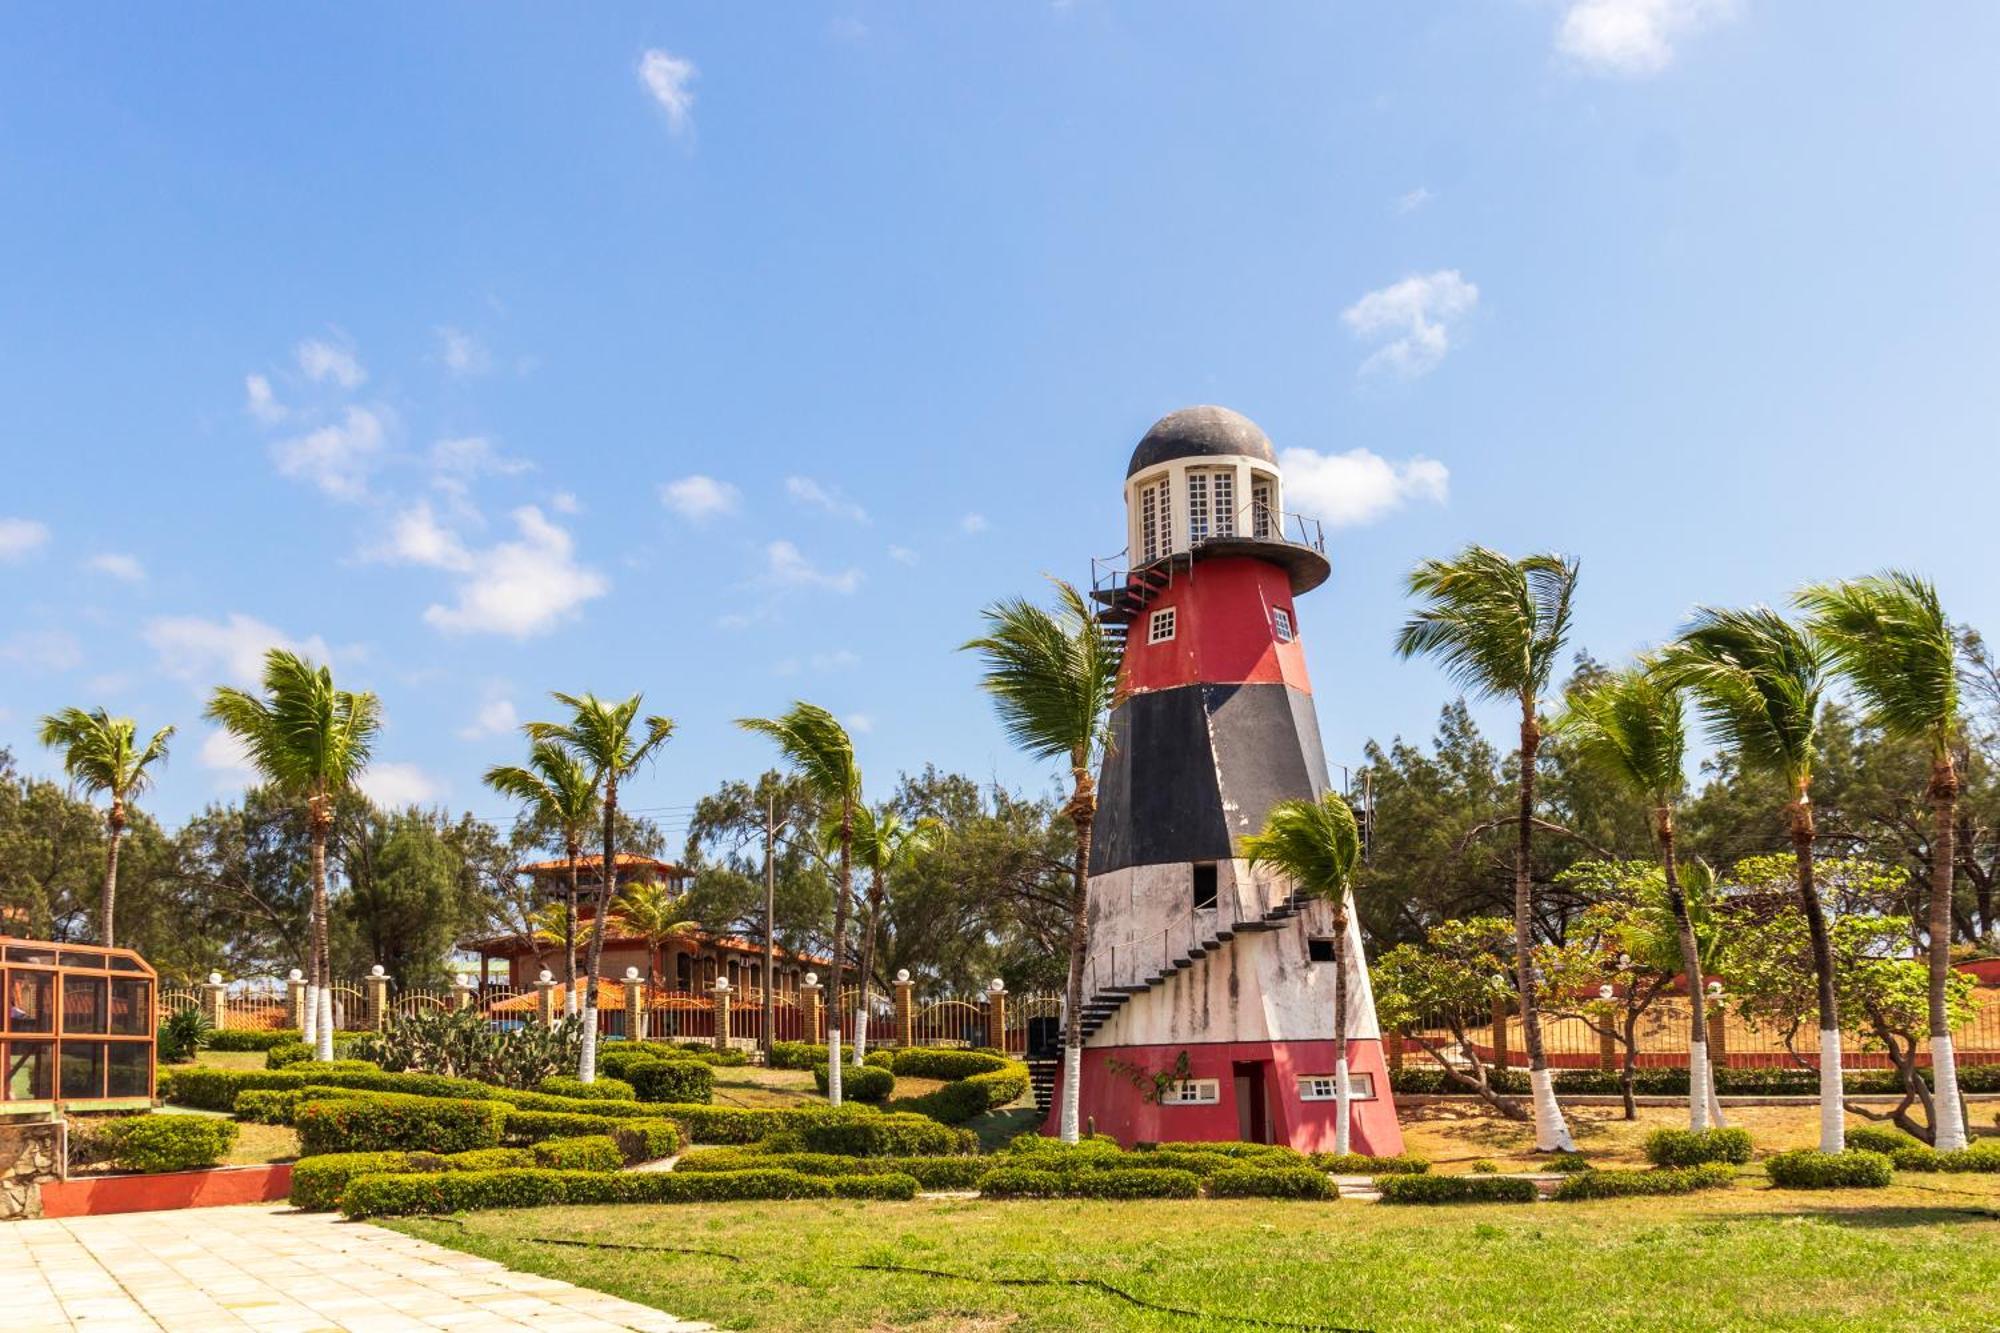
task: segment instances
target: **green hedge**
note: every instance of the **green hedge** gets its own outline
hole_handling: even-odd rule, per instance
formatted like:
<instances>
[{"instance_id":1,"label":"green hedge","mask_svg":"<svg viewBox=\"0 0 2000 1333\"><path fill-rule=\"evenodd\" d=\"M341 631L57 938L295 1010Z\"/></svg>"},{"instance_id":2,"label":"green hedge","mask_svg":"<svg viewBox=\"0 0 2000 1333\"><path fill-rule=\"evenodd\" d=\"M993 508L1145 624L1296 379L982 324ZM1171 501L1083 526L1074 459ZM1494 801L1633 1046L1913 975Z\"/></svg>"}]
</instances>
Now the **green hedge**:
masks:
<instances>
[{"instance_id":1,"label":"green hedge","mask_svg":"<svg viewBox=\"0 0 2000 1333\"><path fill-rule=\"evenodd\" d=\"M467 1150L446 1155L438 1159L444 1164L441 1169L465 1171L480 1171L533 1168L540 1165L536 1151L528 1148L501 1147ZM427 1154L412 1154L417 1158L431 1156ZM409 1167L413 1171L423 1168Z\"/></svg>"},{"instance_id":2,"label":"green hedge","mask_svg":"<svg viewBox=\"0 0 2000 1333\"><path fill-rule=\"evenodd\" d=\"M1183 1170L1109 1169L1069 1172L1041 1170L1031 1167L1003 1166L989 1171L977 1181L981 1197L996 1198L1188 1199L1198 1197L1201 1181L1194 1173Z\"/></svg>"},{"instance_id":3,"label":"green hedge","mask_svg":"<svg viewBox=\"0 0 2000 1333\"><path fill-rule=\"evenodd\" d=\"M1523 1176L1493 1175L1463 1176L1459 1175L1404 1174L1383 1176L1374 1182L1384 1204L1509 1203L1531 1203L1537 1201L1538 1191L1535 1181Z\"/></svg>"},{"instance_id":4,"label":"green hedge","mask_svg":"<svg viewBox=\"0 0 2000 1333\"><path fill-rule=\"evenodd\" d=\"M1880 1153L1856 1148L1830 1155L1810 1148L1775 1154L1765 1161L1766 1171L1775 1186L1792 1189L1880 1188L1890 1185L1893 1175L1892 1159Z\"/></svg>"},{"instance_id":5,"label":"green hedge","mask_svg":"<svg viewBox=\"0 0 2000 1333\"><path fill-rule=\"evenodd\" d=\"M805 1070L826 1066L829 1056L828 1047L824 1044L792 1042L774 1042L768 1057L768 1066L776 1069Z\"/></svg>"},{"instance_id":6,"label":"green hedge","mask_svg":"<svg viewBox=\"0 0 2000 1333\"><path fill-rule=\"evenodd\" d=\"M1310 1160L1307 1155L1287 1145L1254 1143L1241 1141L1164 1141L1135 1143L1134 1147L1139 1150L1192 1151L1220 1155L1246 1162L1255 1162L1265 1165L1306 1165ZM1109 1140L1097 1140L1101 1142L1116 1142Z\"/></svg>"},{"instance_id":7,"label":"green hedge","mask_svg":"<svg viewBox=\"0 0 2000 1333\"><path fill-rule=\"evenodd\" d=\"M1242 1166L1216 1172L1207 1179L1207 1189L1210 1198L1272 1198L1296 1200L1324 1200L1338 1198L1338 1190L1326 1172L1309 1167L1274 1168L1251 1166Z\"/></svg>"},{"instance_id":8,"label":"green hedge","mask_svg":"<svg viewBox=\"0 0 2000 1333\"><path fill-rule=\"evenodd\" d=\"M1923 1173L1952 1172L2000 1173L2000 1141L1982 1141L1962 1150L1942 1152L1914 1141L1890 1154L1894 1169ZM1850 1147L1854 1147L1854 1135L1850 1134L1848 1140Z\"/></svg>"},{"instance_id":9,"label":"green hedge","mask_svg":"<svg viewBox=\"0 0 2000 1333\"><path fill-rule=\"evenodd\" d=\"M694 1060L643 1057L625 1062L623 1077L628 1080L639 1098L647 1102L663 1102L681 1104L706 1104L711 1102L714 1076L710 1066Z\"/></svg>"},{"instance_id":10,"label":"green hedge","mask_svg":"<svg viewBox=\"0 0 2000 1333\"><path fill-rule=\"evenodd\" d=\"M508 1110L501 1102L423 1097L388 1092L301 1102L294 1117L304 1156L339 1152L420 1151L443 1153L498 1146Z\"/></svg>"},{"instance_id":11,"label":"green hedge","mask_svg":"<svg viewBox=\"0 0 2000 1333\"><path fill-rule=\"evenodd\" d=\"M977 1138L969 1131L951 1128L921 1115L903 1114L848 1113L843 1109L796 1127L795 1134L799 1150L849 1156L939 1156L974 1153L977 1148Z\"/></svg>"},{"instance_id":12,"label":"green hedge","mask_svg":"<svg viewBox=\"0 0 2000 1333\"><path fill-rule=\"evenodd\" d=\"M992 1159L973 1156L860 1158L818 1153L769 1153L753 1148L725 1147L688 1150L676 1163L675 1172L707 1173L759 1169L788 1170L811 1176L899 1174L911 1176L925 1190L966 1190L974 1188L981 1176L993 1169Z\"/></svg>"},{"instance_id":13,"label":"green hedge","mask_svg":"<svg viewBox=\"0 0 2000 1333\"><path fill-rule=\"evenodd\" d=\"M302 1041L287 1041L272 1045L265 1051L265 1068L270 1069L280 1069L291 1065L314 1060L315 1056L313 1047Z\"/></svg>"},{"instance_id":14,"label":"green hedge","mask_svg":"<svg viewBox=\"0 0 2000 1333\"><path fill-rule=\"evenodd\" d=\"M1419 1155L1377 1156L1356 1153L1342 1154L1316 1152L1311 1155L1312 1165L1322 1171L1344 1175L1415 1175L1428 1173L1431 1166L1429 1160Z\"/></svg>"},{"instance_id":15,"label":"green hedge","mask_svg":"<svg viewBox=\"0 0 2000 1333\"><path fill-rule=\"evenodd\" d=\"M298 1090L248 1090L237 1094L231 1109L234 1118L240 1122L274 1125L292 1125L301 1094Z\"/></svg>"},{"instance_id":16,"label":"green hedge","mask_svg":"<svg viewBox=\"0 0 2000 1333\"><path fill-rule=\"evenodd\" d=\"M445 1159L435 1153L371 1152L367 1153L337 1153L303 1157L293 1165L289 1200L294 1207L314 1211L328 1210L337 1206L342 1191L349 1182L363 1175L394 1173L438 1172L449 1169Z\"/></svg>"},{"instance_id":17,"label":"green hedge","mask_svg":"<svg viewBox=\"0 0 2000 1333\"><path fill-rule=\"evenodd\" d=\"M594 1082L586 1083L574 1076L553 1075L543 1079L534 1090L547 1095L573 1099L631 1101L635 1100L637 1095L635 1087L621 1078L600 1074Z\"/></svg>"},{"instance_id":18,"label":"green hedge","mask_svg":"<svg viewBox=\"0 0 2000 1333\"><path fill-rule=\"evenodd\" d=\"M543 1170L364 1175L351 1181L341 1193L339 1208L348 1218L437 1213L561 1204L664 1203L825 1198L839 1194L841 1178L816 1178L783 1171L749 1171L730 1173L609 1173Z\"/></svg>"},{"instance_id":19,"label":"green hedge","mask_svg":"<svg viewBox=\"0 0 2000 1333\"><path fill-rule=\"evenodd\" d=\"M120 1170L151 1173L188 1170L213 1166L225 1156L237 1140L239 1128L233 1121L212 1117L149 1113L82 1123L94 1149Z\"/></svg>"},{"instance_id":20,"label":"green hedge","mask_svg":"<svg viewBox=\"0 0 2000 1333\"><path fill-rule=\"evenodd\" d=\"M1592 1170L1569 1177L1559 1185L1553 1197L1561 1202L1642 1196L1681 1195L1709 1189L1728 1188L1736 1178L1735 1167L1724 1161L1712 1161L1697 1165L1659 1168L1651 1170Z\"/></svg>"},{"instance_id":21,"label":"green hedge","mask_svg":"<svg viewBox=\"0 0 2000 1333\"><path fill-rule=\"evenodd\" d=\"M531 1150L535 1166L548 1169L608 1172L619 1170L626 1164L617 1143L608 1134L552 1140L534 1145Z\"/></svg>"},{"instance_id":22,"label":"green hedge","mask_svg":"<svg viewBox=\"0 0 2000 1333\"><path fill-rule=\"evenodd\" d=\"M950 1082L1004 1070L1018 1062L994 1050L910 1047L876 1054L888 1056L891 1070L899 1076L931 1079Z\"/></svg>"},{"instance_id":23,"label":"green hedge","mask_svg":"<svg viewBox=\"0 0 2000 1333\"><path fill-rule=\"evenodd\" d=\"M830 1182L837 1197L855 1199L908 1201L915 1198L920 1188L920 1182L911 1175L895 1172L831 1177Z\"/></svg>"},{"instance_id":24,"label":"green hedge","mask_svg":"<svg viewBox=\"0 0 2000 1333\"><path fill-rule=\"evenodd\" d=\"M1926 1146L1914 1137L1898 1129L1874 1126L1864 1126L1845 1131L1844 1139L1846 1148L1859 1149L1881 1153L1892 1158L1898 1153L1910 1148Z\"/></svg>"},{"instance_id":25,"label":"green hedge","mask_svg":"<svg viewBox=\"0 0 2000 1333\"><path fill-rule=\"evenodd\" d=\"M1649 1133L1643 1143L1643 1153L1656 1167L1690 1167L1707 1163L1746 1164L1751 1160L1753 1148L1751 1137L1746 1130L1734 1127L1712 1128L1700 1132L1662 1127Z\"/></svg>"},{"instance_id":26,"label":"green hedge","mask_svg":"<svg viewBox=\"0 0 2000 1333\"><path fill-rule=\"evenodd\" d=\"M681 1148L681 1138L678 1126L672 1120L662 1119L620 1120L610 1135L625 1162L634 1163L653 1161L672 1156Z\"/></svg>"},{"instance_id":27,"label":"green hedge","mask_svg":"<svg viewBox=\"0 0 2000 1333\"><path fill-rule=\"evenodd\" d=\"M842 1069L843 1099L879 1106L891 1096L896 1084L896 1075L888 1069L870 1063L859 1067L847 1066ZM829 1087L829 1070L823 1065L816 1065L812 1070L817 1089L822 1096L827 1095Z\"/></svg>"}]
</instances>

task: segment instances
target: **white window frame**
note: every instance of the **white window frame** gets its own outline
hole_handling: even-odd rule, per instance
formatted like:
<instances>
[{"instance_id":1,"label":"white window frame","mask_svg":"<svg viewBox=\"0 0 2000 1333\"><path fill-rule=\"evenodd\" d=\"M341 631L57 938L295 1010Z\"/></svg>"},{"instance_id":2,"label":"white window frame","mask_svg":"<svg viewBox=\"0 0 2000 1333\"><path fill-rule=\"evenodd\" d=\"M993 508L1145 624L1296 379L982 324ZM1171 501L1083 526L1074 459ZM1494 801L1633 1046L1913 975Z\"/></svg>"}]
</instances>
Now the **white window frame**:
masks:
<instances>
[{"instance_id":1,"label":"white window frame","mask_svg":"<svg viewBox=\"0 0 2000 1333\"><path fill-rule=\"evenodd\" d=\"M1175 638L1177 627L1177 610L1174 606L1153 610L1149 616L1148 629L1148 644L1156 644L1170 641Z\"/></svg>"},{"instance_id":2,"label":"white window frame","mask_svg":"<svg viewBox=\"0 0 2000 1333\"><path fill-rule=\"evenodd\" d=\"M1302 1075L1297 1078L1298 1097L1303 1102L1329 1102L1337 1100L1337 1087L1334 1073L1314 1075ZM1349 1070L1350 1099L1355 1101L1374 1100L1376 1095L1373 1073L1368 1071Z\"/></svg>"},{"instance_id":3,"label":"white window frame","mask_svg":"<svg viewBox=\"0 0 2000 1333\"><path fill-rule=\"evenodd\" d=\"M1214 537L1233 537L1236 531L1235 512L1235 473L1233 469L1218 469L1209 473L1211 492L1212 518L1210 535Z\"/></svg>"},{"instance_id":4,"label":"white window frame","mask_svg":"<svg viewBox=\"0 0 2000 1333\"><path fill-rule=\"evenodd\" d=\"M1276 489L1274 484L1268 477L1253 475L1251 486L1252 510L1252 534L1254 538L1267 540L1272 537L1276 518L1274 507Z\"/></svg>"},{"instance_id":5,"label":"white window frame","mask_svg":"<svg viewBox=\"0 0 2000 1333\"><path fill-rule=\"evenodd\" d=\"M1171 478L1163 477L1155 481L1143 484L1139 489L1140 539L1143 562L1150 562L1171 552L1173 544L1172 533Z\"/></svg>"},{"instance_id":6,"label":"white window frame","mask_svg":"<svg viewBox=\"0 0 2000 1333\"><path fill-rule=\"evenodd\" d=\"M1187 504L1187 531L1190 546L1198 545L1213 535L1213 511L1211 503L1210 473L1196 469L1186 474Z\"/></svg>"},{"instance_id":7,"label":"white window frame","mask_svg":"<svg viewBox=\"0 0 2000 1333\"><path fill-rule=\"evenodd\" d=\"M1220 1080L1212 1078L1182 1079L1166 1084L1159 1095L1159 1104L1164 1107L1171 1106L1218 1105L1220 1098Z\"/></svg>"},{"instance_id":8,"label":"white window frame","mask_svg":"<svg viewBox=\"0 0 2000 1333\"><path fill-rule=\"evenodd\" d=\"M1271 613L1274 635L1279 644L1295 642L1297 636L1296 626L1290 610L1284 607L1272 606Z\"/></svg>"}]
</instances>

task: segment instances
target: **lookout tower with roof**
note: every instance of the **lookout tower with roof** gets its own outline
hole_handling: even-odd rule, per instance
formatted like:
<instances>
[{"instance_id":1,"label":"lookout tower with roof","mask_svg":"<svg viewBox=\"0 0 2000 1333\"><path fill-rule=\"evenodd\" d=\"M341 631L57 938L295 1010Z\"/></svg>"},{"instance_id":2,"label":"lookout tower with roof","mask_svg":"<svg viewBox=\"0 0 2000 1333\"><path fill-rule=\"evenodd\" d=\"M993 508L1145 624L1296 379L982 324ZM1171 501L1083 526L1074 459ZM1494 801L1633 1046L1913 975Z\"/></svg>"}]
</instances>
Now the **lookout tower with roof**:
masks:
<instances>
[{"instance_id":1,"label":"lookout tower with roof","mask_svg":"<svg viewBox=\"0 0 2000 1333\"><path fill-rule=\"evenodd\" d=\"M1330 786L1307 673L1296 599L1329 580L1331 569L1318 523L1286 512L1277 455L1263 431L1236 411L1199 405L1155 422L1134 450L1125 483L1128 546L1123 558L1094 570L1094 594L1109 632L1125 641L1119 696L1102 773L1088 888L1091 941L1084 990L1081 1113L1121 1140L1244 1140L1330 1150L1335 1132L1332 911L1262 868L1253 873L1237 848L1280 800L1323 796ZM1355 1151L1385 1154L1402 1150L1358 930L1351 911L1347 943L1352 1140Z\"/></svg>"}]
</instances>

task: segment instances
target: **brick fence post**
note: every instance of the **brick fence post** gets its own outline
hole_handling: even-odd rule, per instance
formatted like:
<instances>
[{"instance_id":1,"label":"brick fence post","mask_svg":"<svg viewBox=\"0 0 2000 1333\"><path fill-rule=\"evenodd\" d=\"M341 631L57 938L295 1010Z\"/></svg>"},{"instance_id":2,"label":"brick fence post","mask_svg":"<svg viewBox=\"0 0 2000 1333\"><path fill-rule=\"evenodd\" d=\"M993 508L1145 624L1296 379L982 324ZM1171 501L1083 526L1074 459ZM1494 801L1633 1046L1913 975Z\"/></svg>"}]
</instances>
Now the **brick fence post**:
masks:
<instances>
[{"instance_id":1,"label":"brick fence post","mask_svg":"<svg viewBox=\"0 0 2000 1333\"><path fill-rule=\"evenodd\" d=\"M1400 1028L1391 1027L1384 1035L1384 1041L1387 1070L1392 1076L1401 1074L1403 1070L1404 1052L1404 1037Z\"/></svg>"},{"instance_id":2,"label":"brick fence post","mask_svg":"<svg viewBox=\"0 0 2000 1333\"><path fill-rule=\"evenodd\" d=\"M543 969L536 980L537 1004L537 1013L540 1023L545 1027L553 1026L555 1019L554 993L555 980L552 973L547 969Z\"/></svg>"},{"instance_id":3,"label":"brick fence post","mask_svg":"<svg viewBox=\"0 0 2000 1333\"><path fill-rule=\"evenodd\" d=\"M1713 1067L1719 1070L1726 1066L1727 1048L1727 1016L1723 1006L1720 983L1712 983L1707 994L1707 1042L1709 1059Z\"/></svg>"},{"instance_id":4,"label":"brick fence post","mask_svg":"<svg viewBox=\"0 0 2000 1333\"><path fill-rule=\"evenodd\" d=\"M730 1043L731 1011L731 990L726 974L717 977L713 987L714 1023L713 1043L717 1049L726 1049Z\"/></svg>"},{"instance_id":5,"label":"brick fence post","mask_svg":"<svg viewBox=\"0 0 2000 1333\"><path fill-rule=\"evenodd\" d=\"M1493 1067L1498 1070L1509 1069L1508 1024L1510 1001L1503 996L1493 1000L1492 1016Z\"/></svg>"},{"instance_id":6,"label":"brick fence post","mask_svg":"<svg viewBox=\"0 0 2000 1333\"><path fill-rule=\"evenodd\" d=\"M913 1008L912 999L913 985L908 970L898 970L894 984L894 1016L897 1045L907 1048L913 1045Z\"/></svg>"},{"instance_id":7,"label":"brick fence post","mask_svg":"<svg viewBox=\"0 0 2000 1333\"><path fill-rule=\"evenodd\" d=\"M1004 1053L1006 1032L1006 989L1003 979L995 978L989 984L987 993L986 1018L986 1037L988 1046Z\"/></svg>"},{"instance_id":8,"label":"brick fence post","mask_svg":"<svg viewBox=\"0 0 2000 1333\"><path fill-rule=\"evenodd\" d=\"M387 1027L389 980L382 964L375 964L364 981L364 998L365 1020L363 1026L379 1031Z\"/></svg>"},{"instance_id":9,"label":"brick fence post","mask_svg":"<svg viewBox=\"0 0 2000 1333\"><path fill-rule=\"evenodd\" d=\"M226 1006L227 986L219 972L211 972L202 990L201 1006L212 1027L219 1030L225 1028L227 1015Z\"/></svg>"},{"instance_id":10,"label":"brick fence post","mask_svg":"<svg viewBox=\"0 0 2000 1333\"><path fill-rule=\"evenodd\" d=\"M623 981L624 999L626 1011L626 1037L633 1041L645 1040L647 1035L646 984L636 967L627 967Z\"/></svg>"},{"instance_id":11,"label":"brick fence post","mask_svg":"<svg viewBox=\"0 0 2000 1333\"><path fill-rule=\"evenodd\" d=\"M295 968L290 970L286 983L286 1027L303 1033L305 1024L307 985L302 970Z\"/></svg>"},{"instance_id":12,"label":"brick fence post","mask_svg":"<svg viewBox=\"0 0 2000 1333\"><path fill-rule=\"evenodd\" d=\"M810 1045L824 1041L822 1002L822 989L816 973L807 971L799 988L799 1000L802 1017L803 1040Z\"/></svg>"}]
</instances>

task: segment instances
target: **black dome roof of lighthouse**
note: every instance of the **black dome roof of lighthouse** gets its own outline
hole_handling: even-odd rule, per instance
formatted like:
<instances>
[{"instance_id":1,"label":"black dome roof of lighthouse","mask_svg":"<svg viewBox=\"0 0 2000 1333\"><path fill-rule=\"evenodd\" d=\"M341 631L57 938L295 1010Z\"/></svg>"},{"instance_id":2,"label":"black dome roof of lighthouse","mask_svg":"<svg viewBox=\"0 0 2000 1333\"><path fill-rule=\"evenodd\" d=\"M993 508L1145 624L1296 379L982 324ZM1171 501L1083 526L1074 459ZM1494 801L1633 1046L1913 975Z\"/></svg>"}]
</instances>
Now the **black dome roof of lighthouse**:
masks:
<instances>
[{"instance_id":1,"label":"black dome roof of lighthouse","mask_svg":"<svg viewBox=\"0 0 2000 1333\"><path fill-rule=\"evenodd\" d=\"M1161 418L1150 428L1134 450L1127 473L1128 477L1163 463L1186 458L1243 455L1276 464L1275 450L1267 436L1254 422L1239 413L1220 406L1202 405L1179 409Z\"/></svg>"}]
</instances>

